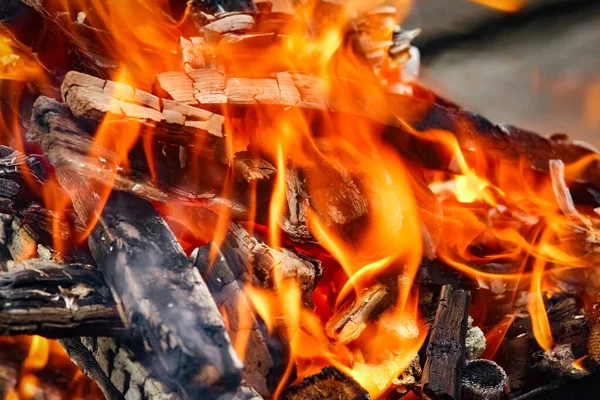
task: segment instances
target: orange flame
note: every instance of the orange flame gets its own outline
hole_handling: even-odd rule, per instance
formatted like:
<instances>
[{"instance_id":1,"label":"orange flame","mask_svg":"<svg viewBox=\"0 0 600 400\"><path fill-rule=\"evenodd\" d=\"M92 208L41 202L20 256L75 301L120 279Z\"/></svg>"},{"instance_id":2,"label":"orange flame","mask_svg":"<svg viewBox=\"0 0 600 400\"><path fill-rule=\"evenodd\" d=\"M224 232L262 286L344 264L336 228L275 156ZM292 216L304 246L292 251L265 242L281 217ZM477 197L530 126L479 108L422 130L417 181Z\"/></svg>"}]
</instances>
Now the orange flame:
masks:
<instances>
[{"instance_id":1,"label":"orange flame","mask_svg":"<svg viewBox=\"0 0 600 400\"><path fill-rule=\"evenodd\" d=\"M501 11L506 12L514 12L518 11L524 7L526 3L526 0L470 0L476 3Z\"/></svg>"}]
</instances>

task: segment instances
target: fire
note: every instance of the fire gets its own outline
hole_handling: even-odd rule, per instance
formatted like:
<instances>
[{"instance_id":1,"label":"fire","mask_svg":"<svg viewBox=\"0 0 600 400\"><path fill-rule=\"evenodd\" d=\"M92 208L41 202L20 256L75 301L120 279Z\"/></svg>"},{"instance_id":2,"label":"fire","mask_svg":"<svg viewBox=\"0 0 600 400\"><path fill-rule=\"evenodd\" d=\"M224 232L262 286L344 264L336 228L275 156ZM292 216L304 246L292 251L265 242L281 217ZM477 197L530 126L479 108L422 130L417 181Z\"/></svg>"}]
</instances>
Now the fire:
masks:
<instances>
[{"instance_id":1,"label":"fire","mask_svg":"<svg viewBox=\"0 0 600 400\"><path fill-rule=\"evenodd\" d=\"M306 187L301 200L307 211L307 228L319 247L296 243L297 249L326 256L330 274L312 295L317 307L303 303L300 285L276 271L273 291L247 284L243 292L270 333L282 334L289 347L289 359L274 394L276 399L295 377L296 382L331 364L351 376L376 399L386 395L399 375L414 361L427 336L428 328L418 310L419 293L414 282L423 257L435 257L484 286L493 280L512 285L527 284L530 293L527 304L536 340L543 350L552 350L553 340L544 301L545 292L554 289L548 273L590 266L585 253L572 244L580 231L595 232L589 218L575 208L564 179L577 179L598 156L590 156L556 170L560 176L544 180L515 161L491 167L484 151L476 146L465 151L454 134L440 129L418 130L388 103L385 89L401 82L396 64L385 62L375 66L355 51L351 30L356 15L372 5L365 1L349 1L343 11L322 23L318 1L306 1L297 7L298 22L282 28L280 42L250 53L256 61L207 43L205 48L232 72L261 77L284 71L300 71L315 83L315 97L336 99L336 104L322 104L318 114L297 108L261 107L238 115L226 106L216 110L225 117L225 140L229 158L242 149L269 160L276 168L266 215L260 215L257 183L250 186L244 223L253 231L265 228L270 247L292 246L281 231L289 210L290 174L298 173ZM92 50L80 32L85 31L117 61L109 77L115 82L112 99L124 97L135 87L147 89L158 72L180 70L173 50L190 11L178 22L167 16L168 1L103 1L53 0L48 7L77 17L67 20L66 27L85 49ZM92 191L86 230L74 239L81 244L96 225L118 177L130 174L129 154L141 143L152 183L160 184L159 147L152 128L143 121L133 121L108 112L96 126L85 160L106 179L78 190ZM221 245L234 215L227 202L235 200L233 167L220 165L224 172L214 195L224 202L210 207L200 200L171 200L154 205L171 225L186 251L211 241ZM384 140L384 126L357 115L332 110L364 109L375 112L379 121L392 122L408 134L425 141L451 156L450 174L427 171L410 164ZM390 288L391 305L367 322L357 337L345 343L328 334L326 322L340 308L377 283ZM16 396L34 398L38 385L36 374L50 362L52 343L34 336ZM201 142L179 149L189 158L183 181L193 188L200 187L212 174L200 154ZM23 80L42 71L15 67L24 61L5 38L0 43L2 79ZM46 207L63 217L71 203L57 181L48 181L41 193ZM510 315L488 332L489 349L485 356L493 357L515 315ZM503 11L517 11L525 4L522 0L475 0ZM374 33L385 55L392 41L393 26L385 25ZM59 233L60 225L53 220L54 248L61 254L71 246ZM249 336L239 334L233 346L243 360ZM508 266L502 272L486 269L492 263ZM591 126L598 122L586 108L586 118ZM410 1L403 1L399 14L405 14ZM406 93L417 97L410 84L406 83ZM588 109L598 96L591 90ZM476 131L476 125L463 128Z\"/></svg>"},{"instance_id":2,"label":"fire","mask_svg":"<svg viewBox=\"0 0 600 400\"><path fill-rule=\"evenodd\" d=\"M524 7L526 3L526 0L470 0L476 3L504 12L514 12L518 11Z\"/></svg>"}]
</instances>

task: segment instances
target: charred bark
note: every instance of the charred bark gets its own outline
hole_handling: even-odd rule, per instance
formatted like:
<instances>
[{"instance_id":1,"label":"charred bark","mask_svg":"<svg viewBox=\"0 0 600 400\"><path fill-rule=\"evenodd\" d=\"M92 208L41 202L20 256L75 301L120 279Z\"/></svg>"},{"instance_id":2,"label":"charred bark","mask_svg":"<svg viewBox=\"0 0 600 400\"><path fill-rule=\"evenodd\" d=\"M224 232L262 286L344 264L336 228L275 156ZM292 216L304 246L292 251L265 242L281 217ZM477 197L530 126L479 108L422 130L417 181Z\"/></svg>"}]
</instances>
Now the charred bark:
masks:
<instances>
[{"instance_id":1,"label":"charred bark","mask_svg":"<svg viewBox=\"0 0 600 400\"><path fill-rule=\"evenodd\" d=\"M73 362L89 377L95 381L107 400L122 400L132 398L139 398L153 400L165 400L181 396L152 376L146 360L137 358L128 345L114 338L104 337L78 337L61 339L59 341L66 351Z\"/></svg>"},{"instance_id":2,"label":"charred bark","mask_svg":"<svg viewBox=\"0 0 600 400\"><path fill-rule=\"evenodd\" d=\"M100 272L90 265L74 264L62 265L42 260L32 260L20 263L9 261L9 271L0 274L0 335L34 334L52 338L68 337L84 335L118 335L124 333L124 326L118 314L114 300Z\"/></svg>"},{"instance_id":3,"label":"charred bark","mask_svg":"<svg viewBox=\"0 0 600 400\"><path fill-rule=\"evenodd\" d=\"M242 366L232 348L221 316L202 278L193 268L170 229L149 203L124 193L113 192L105 205L99 220L88 239L89 246L115 298L125 320L133 332L142 336L152 349L156 360L151 366L152 375L179 388L184 393L191 396L216 397L224 393L235 392L240 381ZM70 172L58 169L57 174L58 181L69 191L78 215L88 223L90 216L97 212L89 201L90 189L85 179Z\"/></svg>"},{"instance_id":4,"label":"charred bark","mask_svg":"<svg viewBox=\"0 0 600 400\"><path fill-rule=\"evenodd\" d=\"M298 285L302 293L302 299L305 304L312 304L311 294L316 287L322 272L320 262L309 257L283 248L278 250L271 248L247 232L240 224L232 223L229 231L221 246L221 251L226 261L236 272L236 276L246 282L250 282L259 287L271 289L275 287L275 282L287 279L293 279Z\"/></svg>"},{"instance_id":5,"label":"charred bark","mask_svg":"<svg viewBox=\"0 0 600 400\"><path fill-rule=\"evenodd\" d=\"M347 400L368 400L370 396L356 381L332 367L327 367L317 374L305 378L301 383L291 386L283 391L280 398L283 400L296 400L333 398Z\"/></svg>"},{"instance_id":6,"label":"charred bark","mask_svg":"<svg viewBox=\"0 0 600 400\"><path fill-rule=\"evenodd\" d=\"M468 319L468 312L470 300L470 292L454 289L447 284L442 289L434 322L431 329L430 338L426 353L427 357L424 368L422 381L425 393L440 398L460 399L461 389L461 369L465 362L465 342Z\"/></svg>"},{"instance_id":7,"label":"charred bark","mask_svg":"<svg viewBox=\"0 0 600 400\"><path fill-rule=\"evenodd\" d=\"M244 368L243 377L246 382L264 396L271 396L285 369L287 355L283 350L283 344L275 342L275 338L267 334L267 329L263 322L258 318L250 300L244 292L244 286L246 282L242 273L245 269L245 265L230 266L221 252L214 244L208 244L199 250L196 256L194 264L200 271L208 286L219 308L226 318L228 332L236 348L244 349Z\"/></svg>"}]
</instances>

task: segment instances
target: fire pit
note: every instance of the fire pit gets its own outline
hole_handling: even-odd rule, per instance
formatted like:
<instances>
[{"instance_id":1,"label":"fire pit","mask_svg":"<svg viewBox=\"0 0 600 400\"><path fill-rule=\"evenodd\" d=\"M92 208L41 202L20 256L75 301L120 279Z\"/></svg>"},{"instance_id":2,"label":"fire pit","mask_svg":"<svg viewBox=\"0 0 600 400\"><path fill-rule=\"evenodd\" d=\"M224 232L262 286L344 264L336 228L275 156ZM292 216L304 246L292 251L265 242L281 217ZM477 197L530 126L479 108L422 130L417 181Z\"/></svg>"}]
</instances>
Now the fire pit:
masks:
<instances>
[{"instance_id":1,"label":"fire pit","mask_svg":"<svg viewBox=\"0 0 600 400\"><path fill-rule=\"evenodd\" d=\"M591 398L596 391L600 348L598 253L600 249L600 165L598 152L559 133L548 138L508 125L497 125L444 99L416 83L419 51L410 43L419 33L396 26L396 8L320 0L301 2L288 12L274 11L268 2L229 0L91 2L21 0L4 4L0 53L2 64L2 140L0 150L0 385L6 399L366 399L500 399Z\"/></svg>"}]
</instances>

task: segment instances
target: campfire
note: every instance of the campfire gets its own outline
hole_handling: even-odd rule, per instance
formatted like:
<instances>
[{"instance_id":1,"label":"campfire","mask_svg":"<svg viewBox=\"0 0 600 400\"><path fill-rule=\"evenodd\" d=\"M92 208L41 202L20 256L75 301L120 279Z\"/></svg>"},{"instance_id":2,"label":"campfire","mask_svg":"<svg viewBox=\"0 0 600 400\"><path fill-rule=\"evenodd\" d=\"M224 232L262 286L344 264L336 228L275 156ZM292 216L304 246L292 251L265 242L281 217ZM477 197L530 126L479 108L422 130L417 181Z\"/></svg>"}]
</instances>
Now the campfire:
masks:
<instances>
[{"instance_id":1,"label":"campfire","mask_svg":"<svg viewBox=\"0 0 600 400\"><path fill-rule=\"evenodd\" d=\"M591 398L600 359L600 329L597 306L600 302L600 161L596 150L561 133L548 138L510 125L497 125L446 100L418 83L418 49L410 44L420 31L401 29L397 19L407 11L366 1L307 0L284 9L253 0L126 1L22 0L3 4L1 23L0 268L0 386L5 399L399 399L502 399Z\"/></svg>"}]
</instances>

